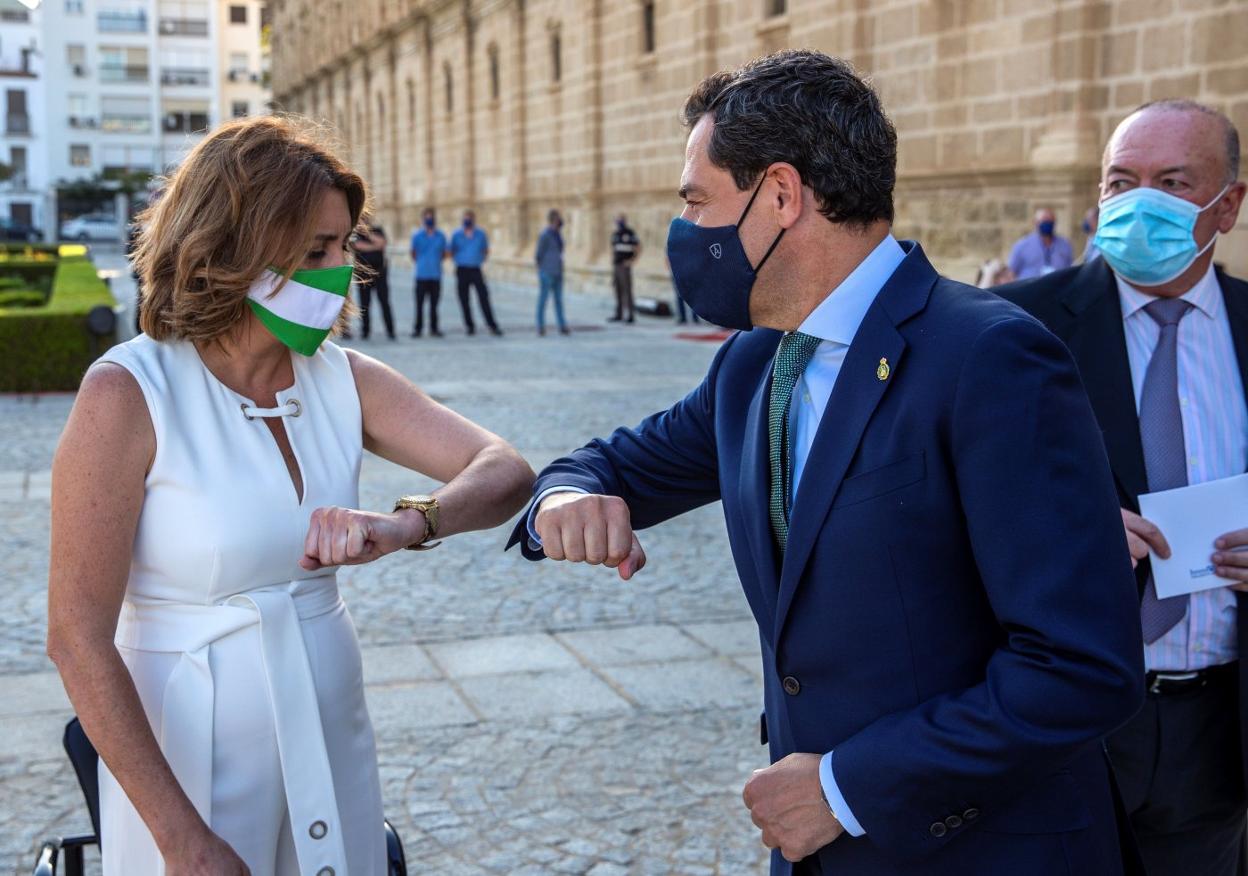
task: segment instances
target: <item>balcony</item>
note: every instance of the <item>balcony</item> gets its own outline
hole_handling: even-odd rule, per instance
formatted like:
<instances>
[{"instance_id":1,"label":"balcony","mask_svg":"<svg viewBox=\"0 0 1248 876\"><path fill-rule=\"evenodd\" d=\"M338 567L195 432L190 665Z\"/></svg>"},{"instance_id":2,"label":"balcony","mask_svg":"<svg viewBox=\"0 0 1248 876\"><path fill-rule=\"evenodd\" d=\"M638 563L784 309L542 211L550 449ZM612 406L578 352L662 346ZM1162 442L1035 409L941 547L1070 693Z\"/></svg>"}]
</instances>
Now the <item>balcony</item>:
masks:
<instances>
[{"instance_id":1,"label":"balcony","mask_svg":"<svg viewBox=\"0 0 1248 876\"><path fill-rule=\"evenodd\" d=\"M141 9L133 11L100 11L97 16L98 31L110 33L145 33L147 29L147 13Z\"/></svg>"},{"instance_id":2,"label":"balcony","mask_svg":"<svg viewBox=\"0 0 1248 876\"><path fill-rule=\"evenodd\" d=\"M163 18L160 21L160 34L168 36L208 36L209 24L207 20L199 19Z\"/></svg>"},{"instance_id":3,"label":"balcony","mask_svg":"<svg viewBox=\"0 0 1248 876\"><path fill-rule=\"evenodd\" d=\"M152 127L150 115L142 114L117 114L103 114L101 121L101 130L112 133L149 133Z\"/></svg>"},{"instance_id":4,"label":"balcony","mask_svg":"<svg viewBox=\"0 0 1248 876\"><path fill-rule=\"evenodd\" d=\"M150 68L146 65L101 65L99 69L99 78L102 83L144 83L148 81Z\"/></svg>"},{"instance_id":5,"label":"balcony","mask_svg":"<svg viewBox=\"0 0 1248 876\"><path fill-rule=\"evenodd\" d=\"M164 68L161 72L161 84L172 86L209 86L211 82L210 70L200 68Z\"/></svg>"},{"instance_id":6,"label":"balcony","mask_svg":"<svg viewBox=\"0 0 1248 876\"><path fill-rule=\"evenodd\" d=\"M76 115L70 115L68 118L68 127L75 129L94 129L98 127L98 120L93 117Z\"/></svg>"},{"instance_id":7,"label":"balcony","mask_svg":"<svg viewBox=\"0 0 1248 876\"><path fill-rule=\"evenodd\" d=\"M249 81L253 83L258 83L261 78L260 74L244 70L235 69L228 72L228 78L230 82L245 82Z\"/></svg>"},{"instance_id":8,"label":"balcony","mask_svg":"<svg viewBox=\"0 0 1248 876\"><path fill-rule=\"evenodd\" d=\"M204 112L169 112L164 115L163 130L167 133L200 133L210 127L208 114Z\"/></svg>"},{"instance_id":9,"label":"balcony","mask_svg":"<svg viewBox=\"0 0 1248 876\"><path fill-rule=\"evenodd\" d=\"M5 131L7 135L29 135L31 132L29 115L25 113L8 113L6 116L6 126Z\"/></svg>"}]
</instances>

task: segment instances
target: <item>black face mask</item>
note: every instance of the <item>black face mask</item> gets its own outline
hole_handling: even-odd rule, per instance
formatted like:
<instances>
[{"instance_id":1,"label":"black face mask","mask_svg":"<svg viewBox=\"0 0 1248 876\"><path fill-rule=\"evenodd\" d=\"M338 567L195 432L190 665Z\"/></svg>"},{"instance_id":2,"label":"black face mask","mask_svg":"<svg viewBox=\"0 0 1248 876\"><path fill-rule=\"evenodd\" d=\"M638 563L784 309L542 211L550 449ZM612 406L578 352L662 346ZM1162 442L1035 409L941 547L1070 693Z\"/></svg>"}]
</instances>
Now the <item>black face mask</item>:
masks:
<instances>
[{"instance_id":1,"label":"black face mask","mask_svg":"<svg viewBox=\"0 0 1248 876\"><path fill-rule=\"evenodd\" d=\"M749 311L750 296L757 274L775 250L785 232L781 230L757 266L751 265L740 240L738 230L752 206L766 176L758 184L736 224L726 226L704 227L678 217L672 220L667 243L667 252L677 290L698 316L716 325L747 331L754 328Z\"/></svg>"}]
</instances>

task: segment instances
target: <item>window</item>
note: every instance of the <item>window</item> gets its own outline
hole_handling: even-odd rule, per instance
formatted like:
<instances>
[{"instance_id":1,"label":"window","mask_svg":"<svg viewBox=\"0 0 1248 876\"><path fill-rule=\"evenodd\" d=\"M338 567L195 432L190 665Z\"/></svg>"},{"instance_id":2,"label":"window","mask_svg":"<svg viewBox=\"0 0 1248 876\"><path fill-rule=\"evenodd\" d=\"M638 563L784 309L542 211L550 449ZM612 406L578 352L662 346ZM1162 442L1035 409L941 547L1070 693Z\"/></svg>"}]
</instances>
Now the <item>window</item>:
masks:
<instances>
[{"instance_id":1,"label":"window","mask_svg":"<svg viewBox=\"0 0 1248 876\"><path fill-rule=\"evenodd\" d=\"M497 45L490 45L488 52L490 95L492 101L499 101L501 92L499 51Z\"/></svg>"},{"instance_id":2,"label":"window","mask_svg":"<svg viewBox=\"0 0 1248 876\"><path fill-rule=\"evenodd\" d=\"M146 12L144 9L102 9L97 12L97 25L100 32L143 33L147 31Z\"/></svg>"},{"instance_id":3,"label":"window","mask_svg":"<svg viewBox=\"0 0 1248 876\"><path fill-rule=\"evenodd\" d=\"M445 107L448 114L453 113L453 83L451 67L449 63L444 63L443 67L445 88Z\"/></svg>"},{"instance_id":4,"label":"window","mask_svg":"<svg viewBox=\"0 0 1248 876\"><path fill-rule=\"evenodd\" d=\"M651 54L655 52L656 46L655 19L655 3L651 0L646 0L642 5L642 50L644 54Z\"/></svg>"},{"instance_id":5,"label":"window","mask_svg":"<svg viewBox=\"0 0 1248 876\"><path fill-rule=\"evenodd\" d=\"M229 9L230 21L231 24L247 24L247 7L243 5L230 5Z\"/></svg>"},{"instance_id":6,"label":"window","mask_svg":"<svg viewBox=\"0 0 1248 876\"><path fill-rule=\"evenodd\" d=\"M245 77L249 69L249 60L248 53L244 52L231 52L229 58L229 72L231 80Z\"/></svg>"},{"instance_id":7,"label":"window","mask_svg":"<svg viewBox=\"0 0 1248 876\"><path fill-rule=\"evenodd\" d=\"M68 15L84 15L84 4L83 0L65 0L65 13Z\"/></svg>"},{"instance_id":8,"label":"window","mask_svg":"<svg viewBox=\"0 0 1248 876\"><path fill-rule=\"evenodd\" d=\"M140 83L148 81L149 67L148 50L144 47L100 46L100 61L99 78L101 82L112 83Z\"/></svg>"},{"instance_id":9,"label":"window","mask_svg":"<svg viewBox=\"0 0 1248 876\"><path fill-rule=\"evenodd\" d=\"M163 122L162 127L165 133L197 133L206 130L209 126L208 105L189 101L185 102L178 102L167 102L163 108Z\"/></svg>"},{"instance_id":10,"label":"window","mask_svg":"<svg viewBox=\"0 0 1248 876\"><path fill-rule=\"evenodd\" d=\"M69 148L70 152L70 165L76 167L90 167L91 163L91 159L90 146L85 144L71 144Z\"/></svg>"},{"instance_id":11,"label":"window","mask_svg":"<svg viewBox=\"0 0 1248 876\"><path fill-rule=\"evenodd\" d=\"M414 131L416 127L417 119L417 100L415 86L414 82L410 78L406 81L407 93L408 113L409 127Z\"/></svg>"},{"instance_id":12,"label":"window","mask_svg":"<svg viewBox=\"0 0 1248 876\"><path fill-rule=\"evenodd\" d=\"M10 150L10 156L9 165L12 171L12 181L19 187L25 188L26 183L27 167L27 149L24 147L12 146Z\"/></svg>"},{"instance_id":13,"label":"window","mask_svg":"<svg viewBox=\"0 0 1248 876\"><path fill-rule=\"evenodd\" d=\"M373 126L374 130L379 133L384 130L385 118L385 103L382 94L378 92L377 97L377 113Z\"/></svg>"},{"instance_id":14,"label":"window","mask_svg":"<svg viewBox=\"0 0 1248 876\"><path fill-rule=\"evenodd\" d=\"M769 17L776 17L781 16L787 13L787 0L765 0L765 14Z\"/></svg>"},{"instance_id":15,"label":"window","mask_svg":"<svg viewBox=\"0 0 1248 876\"><path fill-rule=\"evenodd\" d=\"M86 60L86 53L85 46L80 44L67 44L66 49L66 60L68 65L74 76L80 78L85 77L87 73Z\"/></svg>"},{"instance_id":16,"label":"window","mask_svg":"<svg viewBox=\"0 0 1248 876\"><path fill-rule=\"evenodd\" d=\"M151 107L149 98L145 96L102 96L101 101L101 119L100 126L103 131L114 133L149 133L152 127Z\"/></svg>"},{"instance_id":17,"label":"window","mask_svg":"<svg viewBox=\"0 0 1248 876\"><path fill-rule=\"evenodd\" d=\"M5 130L7 134L30 134L30 118L27 108L27 95L25 89L7 89L6 94L6 119Z\"/></svg>"},{"instance_id":18,"label":"window","mask_svg":"<svg viewBox=\"0 0 1248 876\"><path fill-rule=\"evenodd\" d=\"M552 82L557 83L561 82L562 76L561 41L560 32L556 29L551 35L550 43L551 59L551 68Z\"/></svg>"},{"instance_id":19,"label":"window","mask_svg":"<svg viewBox=\"0 0 1248 876\"><path fill-rule=\"evenodd\" d=\"M231 106L232 118L245 118L248 114L249 106L247 101L233 101Z\"/></svg>"}]
</instances>

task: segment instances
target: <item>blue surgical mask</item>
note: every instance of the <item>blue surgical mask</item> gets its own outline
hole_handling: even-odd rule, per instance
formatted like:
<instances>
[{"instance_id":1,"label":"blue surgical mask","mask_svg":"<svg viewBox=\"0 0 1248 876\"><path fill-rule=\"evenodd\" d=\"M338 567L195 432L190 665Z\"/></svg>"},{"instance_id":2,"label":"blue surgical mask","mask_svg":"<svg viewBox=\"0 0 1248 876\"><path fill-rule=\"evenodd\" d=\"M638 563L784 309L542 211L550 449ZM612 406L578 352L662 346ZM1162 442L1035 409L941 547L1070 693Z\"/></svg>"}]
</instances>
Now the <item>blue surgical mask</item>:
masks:
<instances>
[{"instance_id":1,"label":"blue surgical mask","mask_svg":"<svg viewBox=\"0 0 1248 876\"><path fill-rule=\"evenodd\" d=\"M435 221L434 217L430 216L431 217L425 217L424 222L424 227L432 229L435 225Z\"/></svg>"},{"instance_id":2,"label":"blue surgical mask","mask_svg":"<svg viewBox=\"0 0 1248 876\"><path fill-rule=\"evenodd\" d=\"M475 223L474 219L465 217L463 220L463 227L469 229L473 227Z\"/></svg>"},{"instance_id":3,"label":"blue surgical mask","mask_svg":"<svg viewBox=\"0 0 1248 876\"><path fill-rule=\"evenodd\" d=\"M677 291L699 317L719 326L747 331L754 328L749 311L750 294L758 272L773 253L785 232L781 230L757 266L751 265L740 240L738 229L752 206L762 185L761 179L736 224L726 226L704 227L678 217L672 220L667 241L667 253Z\"/></svg>"},{"instance_id":4,"label":"blue surgical mask","mask_svg":"<svg viewBox=\"0 0 1248 876\"><path fill-rule=\"evenodd\" d=\"M1203 247L1198 247L1193 234L1198 215L1218 202L1229 188L1229 183L1216 197L1203 207L1155 188L1137 187L1102 201L1094 243L1112 269L1133 285L1146 287L1163 285L1183 274L1217 239L1216 232Z\"/></svg>"},{"instance_id":5,"label":"blue surgical mask","mask_svg":"<svg viewBox=\"0 0 1248 876\"><path fill-rule=\"evenodd\" d=\"M1037 224L1037 229L1042 236L1049 237L1053 236L1055 228L1055 222L1046 220Z\"/></svg>"}]
</instances>

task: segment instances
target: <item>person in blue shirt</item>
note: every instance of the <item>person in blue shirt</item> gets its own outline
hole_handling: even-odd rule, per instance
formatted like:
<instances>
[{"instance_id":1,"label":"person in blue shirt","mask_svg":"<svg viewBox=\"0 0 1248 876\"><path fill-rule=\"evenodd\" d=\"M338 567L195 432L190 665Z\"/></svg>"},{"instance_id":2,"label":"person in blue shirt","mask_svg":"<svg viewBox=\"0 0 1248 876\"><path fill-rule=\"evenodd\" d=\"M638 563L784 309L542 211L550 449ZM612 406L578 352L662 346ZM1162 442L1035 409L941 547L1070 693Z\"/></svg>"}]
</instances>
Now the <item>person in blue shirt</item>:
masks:
<instances>
[{"instance_id":1,"label":"person in blue shirt","mask_svg":"<svg viewBox=\"0 0 1248 876\"><path fill-rule=\"evenodd\" d=\"M536 317L538 334L545 336L545 311L548 298L553 297L555 310L560 333L566 335L570 333L564 316L563 301L563 260L564 242L561 232L563 221L558 211L552 209L548 214L548 225L542 232L537 242L535 257L539 278L540 290Z\"/></svg>"},{"instance_id":2,"label":"person in blue shirt","mask_svg":"<svg viewBox=\"0 0 1248 876\"><path fill-rule=\"evenodd\" d=\"M436 212L431 208L426 208L423 213L422 228L414 232L411 239L411 256L415 269L415 295L416 309L414 326L411 337L416 338L421 336L423 329L424 304L428 301L431 333L432 337L443 337L438 327L438 304L441 292L442 262L448 251L447 241L444 233L436 227Z\"/></svg>"},{"instance_id":3,"label":"person in blue shirt","mask_svg":"<svg viewBox=\"0 0 1248 876\"><path fill-rule=\"evenodd\" d=\"M489 251L488 235L481 229L476 227L474 211L469 210L464 213L462 227L454 232L451 239L450 253L456 267L457 281L457 290L466 331L470 335L476 334L469 296L470 290L475 286L484 321L492 334L500 337L503 333L495 321L482 271L482 267L488 257Z\"/></svg>"}]
</instances>

